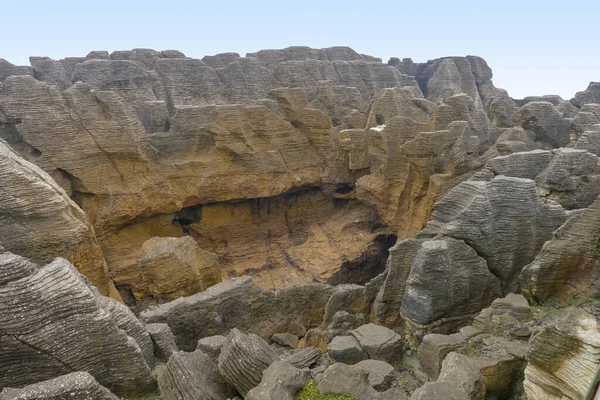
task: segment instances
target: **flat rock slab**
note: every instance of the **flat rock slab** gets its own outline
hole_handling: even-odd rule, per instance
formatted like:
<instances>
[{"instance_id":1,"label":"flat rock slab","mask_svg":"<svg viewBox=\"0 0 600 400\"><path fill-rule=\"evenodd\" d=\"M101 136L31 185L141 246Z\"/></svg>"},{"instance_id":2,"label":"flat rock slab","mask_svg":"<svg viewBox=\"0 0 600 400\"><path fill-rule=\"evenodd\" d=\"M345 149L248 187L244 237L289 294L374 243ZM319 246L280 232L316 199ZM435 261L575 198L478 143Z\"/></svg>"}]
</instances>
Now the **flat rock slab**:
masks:
<instances>
[{"instance_id":1,"label":"flat rock slab","mask_svg":"<svg viewBox=\"0 0 600 400\"><path fill-rule=\"evenodd\" d=\"M356 338L362 348L368 355L370 359L382 360L391 363L397 362L402 358L403 350L403 342L401 336L390 329L370 323L361 326L355 330L351 331L351 335Z\"/></svg>"}]
</instances>

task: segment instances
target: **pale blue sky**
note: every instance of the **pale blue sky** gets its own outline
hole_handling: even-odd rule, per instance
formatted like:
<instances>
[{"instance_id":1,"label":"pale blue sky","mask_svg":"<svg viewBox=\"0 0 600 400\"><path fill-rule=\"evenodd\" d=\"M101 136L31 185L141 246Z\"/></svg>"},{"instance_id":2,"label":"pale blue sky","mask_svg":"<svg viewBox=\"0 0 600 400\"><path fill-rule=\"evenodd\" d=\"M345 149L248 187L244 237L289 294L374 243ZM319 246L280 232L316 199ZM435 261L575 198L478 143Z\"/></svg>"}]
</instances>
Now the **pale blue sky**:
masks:
<instances>
[{"instance_id":1,"label":"pale blue sky","mask_svg":"<svg viewBox=\"0 0 600 400\"><path fill-rule=\"evenodd\" d=\"M28 64L29 55L49 56L56 59L72 56L84 56L91 50L123 50L137 47L181 50L188 56L200 58L206 55L232 51L244 54L262 49L304 45L318 48L339 45L349 46L360 52L380 57L386 62L391 56L410 57L417 62L449 55L479 55L486 59L494 71L494 84L508 90L511 96L518 98L528 95L557 94L570 99L576 91L584 90L591 80L600 81L600 0L561 1L547 0L464 1L414 0L410 2L369 0L355 1L283 1L184 1L178 0L146 1L130 0L78 1L0 0L0 36L2 41L0 56L16 64Z\"/></svg>"}]
</instances>

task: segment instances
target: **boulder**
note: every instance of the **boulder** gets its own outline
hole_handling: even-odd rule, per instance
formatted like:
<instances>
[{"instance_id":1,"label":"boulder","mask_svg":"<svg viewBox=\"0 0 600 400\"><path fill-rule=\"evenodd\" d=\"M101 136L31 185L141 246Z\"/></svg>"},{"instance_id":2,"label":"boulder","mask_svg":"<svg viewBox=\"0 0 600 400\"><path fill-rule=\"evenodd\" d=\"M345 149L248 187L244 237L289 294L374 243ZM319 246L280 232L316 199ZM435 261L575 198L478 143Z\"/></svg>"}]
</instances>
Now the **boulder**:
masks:
<instances>
[{"instance_id":1,"label":"boulder","mask_svg":"<svg viewBox=\"0 0 600 400\"><path fill-rule=\"evenodd\" d=\"M336 363L326 369L318 383L318 388L321 394L326 395L330 394L339 395L344 395L349 396L358 400L370 400L374 399L378 396L378 392L370 385L368 377L369 373L363 369L356 366L352 366L341 363Z\"/></svg>"},{"instance_id":2,"label":"boulder","mask_svg":"<svg viewBox=\"0 0 600 400\"><path fill-rule=\"evenodd\" d=\"M521 327L532 320L533 316L532 310L524 296L515 294L508 294L506 297L494 300L490 307L483 310L474 320L472 326L475 328L485 332L492 333L498 336L504 333L509 333L512 329Z\"/></svg>"},{"instance_id":3,"label":"boulder","mask_svg":"<svg viewBox=\"0 0 600 400\"><path fill-rule=\"evenodd\" d=\"M432 382L426 383L414 392L411 399L416 400L433 400L437 399L466 400L484 400L486 397L486 389L482 375L476 362L461 354L452 352L444 359L439 377L436 382Z\"/></svg>"},{"instance_id":4,"label":"boulder","mask_svg":"<svg viewBox=\"0 0 600 400\"><path fill-rule=\"evenodd\" d=\"M253 334L247 335L234 328L229 334L226 341L223 346L218 361L218 367L221 374L241 395L245 397L251 389L259 385L262 379L263 372L274 362L278 360L277 356L264 340Z\"/></svg>"},{"instance_id":5,"label":"boulder","mask_svg":"<svg viewBox=\"0 0 600 400\"><path fill-rule=\"evenodd\" d=\"M143 278L148 285L150 291L155 298L162 298L173 300L179 297L191 295L207 289L209 287L221 282L221 273L217 255L200 249L194 239L188 236L177 238L153 238L145 242L142 247L143 257L138 261Z\"/></svg>"},{"instance_id":6,"label":"boulder","mask_svg":"<svg viewBox=\"0 0 600 400\"><path fill-rule=\"evenodd\" d=\"M71 400L75 399L98 400L118 400L119 398L113 394L106 388L101 385L87 372L74 372L69 374L60 376L56 378L33 384L24 387L20 389L6 389L0 393L0 400L43 400L47 399L58 400Z\"/></svg>"},{"instance_id":7,"label":"boulder","mask_svg":"<svg viewBox=\"0 0 600 400\"><path fill-rule=\"evenodd\" d=\"M361 346L358 340L353 336L335 336L326 348L330 357L339 362L347 364L355 364L370 357Z\"/></svg>"},{"instance_id":8,"label":"boulder","mask_svg":"<svg viewBox=\"0 0 600 400\"><path fill-rule=\"evenodd\" d=\"M390 329L370 323L361 326L353 330L351 334L358 342L363 350L368 354L368 358L388 362L393 364L400 362L403 354L403 342L402 337Z\"/></svg>"},{"instance_id":9,"label":"boulder","mask_svg":"<svg viewBox=\"0 0 600 400\"><path fill-rule=\"evenodd\" d=\"M293 366L284 361L275 361L263 372L263 376L259 385L249 391L245 398L247 400L269 400L273 399L290 400L295 400L297 394L304 386L309 376L309 373Z\"/></svg>"},{"instance_id":10,"label":"boulder","mask_svg":"<svg viewBox=\"0 0 600 400\"><path fill-rule=\"evenodd\" d=\"M275 343L281 346L285 346L294 348L298 347L299 340L298 336L294 335L290 333L278 333L274 335L273 335L271 339Z\"/></svg>"},{"instance_id":11,"label":"boulder","mask_svg":"<svg viewBox=\"0 0 600 400\"><path fill-rule=\"evenodd\" d=\"M295 367L301 369L308 368L312 366L320 361L323 355L319 350L313 347L305 347L301 348L295 349L287 355L281 356L282 360Z\"/></svg>"},{"instance_id":12,"label":"boulder","mask_svg":"<svg viewBox=\"0 0 600 400\"><path fill-rule=\"evenodd\" d=\"M431 380L437 380L444 360L448 354L455 351L459 351L467 345L467 339L461 332L449 335L435 334L429 334L424 337L417 353L421 369L426 373Z\"/></svg>"},{"instance_id":13,"label":"boulder","mask_svg":"<svg viewBox=\"0 0 600 400\"><path fill-rule=\"evenodd\" d=\"M441 371L437 381L449 383L461 389L467 393L469 399L476 400L485 400L486 390L483 378L476 362L461 354L452 352L443 361Z\"/></svg>"},{"instance_id":14,"label":"boulder","mask_svg":"<svg viewBox=\"0 0 600 400\"><path fill-rule=\"evenodd\" d=\"M221 352L221 350L226 341L227 340L225 336L217 335L203 338L199 340L196 349L201 351L208 355L213 359L217 360Z\"/></svg>"},{"instance_id":15,"label":"boulder","mask_svg":"<svg viewBox=\"0 0 600 400\"><path fill-rule=\"evenodd\" d=\"M220 400L235 396L235 390L223 378L219 372L216 364L209 356L198 350L191 353L179 352L173 354L170 358L166 366L158 375L158 382L163 400Z\"/></svg>"},{"instance_id":16,"label":"boulder","mask_svg":"<svg viewBox=\"0 0 600 400\"><path fill-rule=\"evenodd\" d=\"M384 361L376 360L363 360L356 364L356 367L361 368L368 372L368 380L370 385L379 392L383 392L391 388L392 384L397 381L397 375L394 367Z\"/></svg>"}]
</instances>

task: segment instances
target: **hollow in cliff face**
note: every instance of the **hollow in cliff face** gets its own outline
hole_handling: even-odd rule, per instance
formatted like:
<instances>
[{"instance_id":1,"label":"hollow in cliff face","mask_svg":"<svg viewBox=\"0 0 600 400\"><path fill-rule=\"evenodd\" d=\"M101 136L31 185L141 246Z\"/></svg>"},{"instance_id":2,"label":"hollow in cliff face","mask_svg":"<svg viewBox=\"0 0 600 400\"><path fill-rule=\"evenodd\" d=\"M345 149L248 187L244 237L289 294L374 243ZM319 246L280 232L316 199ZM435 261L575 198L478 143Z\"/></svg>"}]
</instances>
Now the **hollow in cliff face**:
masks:
<instances>
[{"instance_id":1,"label":"hollow in cliff face","mask_svg":"<svg viewBox=\"0 0 600 400\"><path fill-rule=\"evenodd\" d=\"M383 271L387 257L387 251L395 242L396 237L380 221L374 208L366 205L355 199L330 197L319 188L308 188L272 197L230 202L213 203L185 208L175 213L155 216L141 222L133 224L103 238L104 250L113 279L123 289L131 289L139 301L148 293L138 265L141 254L141 244L154 236L176 236L191 235L203 250L217 254L224 279L237 276L251 275L256 282L267 289L311 282L346 283L358 283L363 284Z\"/></svg>"}]
</instances>

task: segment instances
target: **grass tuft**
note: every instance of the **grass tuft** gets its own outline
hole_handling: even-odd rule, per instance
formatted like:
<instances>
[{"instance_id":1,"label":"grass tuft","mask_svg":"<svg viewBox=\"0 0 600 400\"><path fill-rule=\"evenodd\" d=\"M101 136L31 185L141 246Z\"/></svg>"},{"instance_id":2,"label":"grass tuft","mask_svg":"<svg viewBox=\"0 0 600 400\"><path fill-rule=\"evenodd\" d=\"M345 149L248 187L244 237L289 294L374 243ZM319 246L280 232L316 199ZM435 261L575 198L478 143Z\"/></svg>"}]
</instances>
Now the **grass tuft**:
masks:
<instances>
[{"instance_id":1,"label":"grass tuft","mask_svg":"<svg viewBox=\"0 0 600 400\"><path fill-rule=\"evenodd\" d=\"M297 396L295 400L356 400L355 398L343 395L338 395L332 394L328 395L324 395L319 392L316 382L313 380L309 380L302 389Z\"/></svg>"}]
</instances>

